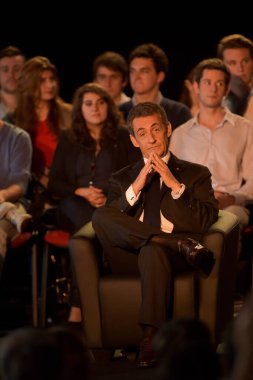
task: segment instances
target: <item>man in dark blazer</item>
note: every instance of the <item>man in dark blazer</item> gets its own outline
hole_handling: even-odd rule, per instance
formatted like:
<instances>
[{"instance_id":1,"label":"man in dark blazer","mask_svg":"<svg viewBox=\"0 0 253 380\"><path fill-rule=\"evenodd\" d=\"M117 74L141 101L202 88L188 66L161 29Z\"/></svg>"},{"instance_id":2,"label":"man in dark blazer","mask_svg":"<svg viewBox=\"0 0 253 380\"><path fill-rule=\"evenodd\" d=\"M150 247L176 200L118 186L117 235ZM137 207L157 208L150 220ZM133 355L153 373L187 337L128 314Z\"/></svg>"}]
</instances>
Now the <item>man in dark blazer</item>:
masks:
<instances>
[{"instance_id":1,"label":"man in dark blazer","mask_svg":"<svg viewBox=\"0 0 253 380\"><path fill-rule=\"evenodd\" d=\"M142 291L142 302L140 311L139 322L143 329L143 339L140 346L139 367L151 366L155 364L152 348L152 339L155 332L159 327L168 318L170 310L170 295L172 288L173 274L178 271L186 270L192 270L188 254L204 252L205 248L196 241L192 242L189 238L199 239L204 232L218 219L218 205L213 193L210 173L207 167L180 160L171 154L168 149L171 126L162 107L154 103L147 102L136 105L130 112L128 118L128 127L133 145L140 148L143 158L138 162L122 169L112 175L109 187L107 206L97 209L93 215L93 226L108 258L113 272L119 273L132 271L131 266L135 254L140 274ZM158 204L160 220L158 226L153 226L145 221L146 205L145 200L148 196L146 189L150 186L154 173L158 173L160 178L160 193L150 203L156 204L156 198L161 199Z\"/></svg>"},{"instance_id":2,"label":"man in dark blazer","mask_svg":"<svg viewBox=\"0 0 253 380\"><path fill-rule=\"evenodd\" d=\"M163 107L172 125L173 130L191 118L191 113L188 107L182 103L163 96L160 90L160 86L164 82L168 69L169 64L167 55L160 47L152 43L145 43L132 50L129 56L129 73L130 83L133 93L131 100L122 103L119 107L126 120L132 107L137 104L143 102L154 102Z\"/></svg>"}]
</instances>

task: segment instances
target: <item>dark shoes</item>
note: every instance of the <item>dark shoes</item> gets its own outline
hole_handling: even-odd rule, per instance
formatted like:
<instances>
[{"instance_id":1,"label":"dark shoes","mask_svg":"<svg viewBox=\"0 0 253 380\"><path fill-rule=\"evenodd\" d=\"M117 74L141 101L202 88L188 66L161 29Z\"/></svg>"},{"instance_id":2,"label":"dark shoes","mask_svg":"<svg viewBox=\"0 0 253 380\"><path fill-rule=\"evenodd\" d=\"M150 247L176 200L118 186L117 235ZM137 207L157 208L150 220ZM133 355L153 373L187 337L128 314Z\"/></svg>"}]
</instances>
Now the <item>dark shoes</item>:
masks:
<instances>
[{"instance_id":1,"label":"dark shoes","mask_svg":"<svg viewBox=\"0 0 253 380\"><path fill-rule=\"evenodd\" d=\"M202 276L206 277L210 274L213 268L215 263L215 259L213 253L208 249L195 240L190 238L183 240L179 240L178 243L179 250L184 256L188 263L198 271Z\"/></svg>"},{"instance_id":2,"label":"dark shoes","mask_svg":"<svg viewBox=\"0 0 253 380\"><path fill-rule=\"evenodd\" d=\"M154 352L152 346L152 337L145 337L142 341L140 345L140 351L139 355L138 364L137 364L139 368L143 368L154 367L156 366L156 362Z\"/></svg>"},{"instance_id":3,"label":"dark shoes","mask_svg":"<svg viewBox=\"0 0 253 380\"><path fill-rule=\"evenodd\" d=\"M208 249L202 245L197 241L191 238L189 238L178 240L178 238L171 236L165 233L160 233L162 234L155 235L151 237L150 242L156 244L172 249L176 252L178 251L182 253L189 265L199 272L202 276L207 277L211 272L215 263L215 259L213 253Z\"/></svg>"}]
</instances>

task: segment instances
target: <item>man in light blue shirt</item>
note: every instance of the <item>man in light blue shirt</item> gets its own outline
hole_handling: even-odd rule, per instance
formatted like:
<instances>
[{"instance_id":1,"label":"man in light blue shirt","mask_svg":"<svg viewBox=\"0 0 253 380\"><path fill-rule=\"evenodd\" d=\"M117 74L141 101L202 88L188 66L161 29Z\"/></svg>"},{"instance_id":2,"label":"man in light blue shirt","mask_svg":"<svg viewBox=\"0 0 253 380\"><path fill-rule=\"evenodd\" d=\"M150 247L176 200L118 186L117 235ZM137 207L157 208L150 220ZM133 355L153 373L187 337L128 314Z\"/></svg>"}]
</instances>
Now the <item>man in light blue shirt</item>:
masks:
<instances>
[{"instance_id":1,"label":"man in light blue shirt","mask_svg":"<svg viewBox=\"0 0 253 380\"><path fill-rule=\"evenodd\" d=\"M0 121L0 273L6 251L6 245L7 239L14 239L18 233L22 232L22 225L25 220L31 219L30 215L26 213L22 206L16 202L25 194L30 178L30 171L32 156L32 146L30 138L27 132L15 126L5 122Z\"/></svg>"}]
</instances>

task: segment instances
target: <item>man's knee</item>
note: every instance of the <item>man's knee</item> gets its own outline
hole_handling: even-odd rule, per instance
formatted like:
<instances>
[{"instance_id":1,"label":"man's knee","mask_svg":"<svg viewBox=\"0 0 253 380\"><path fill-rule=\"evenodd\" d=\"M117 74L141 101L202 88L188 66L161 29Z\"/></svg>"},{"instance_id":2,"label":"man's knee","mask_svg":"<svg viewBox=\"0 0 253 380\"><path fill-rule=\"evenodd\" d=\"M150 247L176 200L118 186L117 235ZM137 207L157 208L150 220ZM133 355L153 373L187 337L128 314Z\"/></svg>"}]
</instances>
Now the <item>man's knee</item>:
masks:
<instances>
[{"instance_id":1,"label":"man's knee","mask_svg":"<svg viewBox=\"0 0 253 380\"><path fill-rule=\"evenodd\" d=\"M85 252L90 251L94 249L93 244L91 240L85 237L83 237L77 236L79 237L74 237L70 239L69 246L69 250L72 257L73 258L77 259L85 255Z\"/></svg>"},{"instance_id":2,"label":"man's knee","mask_svg":"<svg viewBox=\"0 0 253 380\"><path fill-rule=\"evenodd\" d=\"M103 225L104 223L108 223L109 217L111 221L112 219L110 218L114 216L119 213L120 213L120 211L114 208L108 207L100 207L95 210L92 216L92 223L93 227L96 227L98 225Z\"/></svg>"},{"instance_id":3,"label":"man's knee","mask_svg":"<svg viewBox=\"0 0 253 380\"><path fill-rule=\"evenodd\" d=\"M166 262L166 264L169 260L169 255L165 248L161 246L154 244L147 244L140 249L139 255L139 259L142 260L156 262L161 260Z\"/></svg>"},{"instance_id":4,"label":"man's knee","mask_svg":"<svg viewBox=\"0 0 253 380\"><path fill-rule=\"evenodd\" d=\"M249 222L249 209L248 211L245 207L238 205L231 205L224 209L229 212L230 212L238 217L240 225L242 226L246 226Z\"/></svg>"}]
</instances>

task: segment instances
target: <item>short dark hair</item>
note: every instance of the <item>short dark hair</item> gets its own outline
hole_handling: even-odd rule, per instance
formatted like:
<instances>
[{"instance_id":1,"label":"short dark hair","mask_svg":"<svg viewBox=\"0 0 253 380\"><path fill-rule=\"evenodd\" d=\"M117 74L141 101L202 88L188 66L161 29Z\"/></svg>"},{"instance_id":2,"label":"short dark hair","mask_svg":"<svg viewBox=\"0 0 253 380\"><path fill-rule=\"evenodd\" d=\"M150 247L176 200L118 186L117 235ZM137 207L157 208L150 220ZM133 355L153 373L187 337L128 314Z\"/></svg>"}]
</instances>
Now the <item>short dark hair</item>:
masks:
<instances>
[{"instance_id":1,"label":"short dark hair","mask_svg":"<svg viewBox=\"0 0 253 380\"><path fill-rule=\"evenodd\" d=\"M148 43L137 46L134 50L133 49L130 53L129 58L129 64L131 63L134 58L148 58L152 59L153 62L157 73L162 72L166 73L167 74L169 62L166 53L158 46L152 43Z\"/></svg>"},{"instance_id":2,"label":"short dark hair","mask_svg":"<svg viewBox=\"0 0 253 380\"><path fill-rule=\"evenodd\" d=\"M128 115L127 120L127 124L128 132L132 135L134 135L133 127L132 126L134 118L149 116L156 114L159 115L163 124L166 125L169 123L165 110L159 105L155 103L149 102L144 102L138 104L131 109Z\"/></svg>"},{"instance_id":3,"label":"short dark hair","mask_svg":"<svg viewBox=\"0 0 253 380\"><path fill-rule=\"evenodd\" d=\"M0 51L0 59L4 58L5 57L12 57L20 55L24 57L25 57L23 52L18 48L14 46L9 46L1 50Z\"/></svg>"},{"instance_id":4,"label":"short dark hair","mask_svg":"<svg viewBox=\"0 0 253 380\"><path fill-rule=\"evenodd\" d=\"M224 50L229 49L236 49L245 48L249 50L250 54L250 55L253 59L253 43L251 40L244 36L240 34L233 34L223 37L219 42L217 48L217 56L221 59L223 59L223 56Z\"/></svg>"},{"instance_id":5,"label":"short dark hair","mask_svg":"<svg viewBox=\"0 0 253 380\"><path fill-rule=\"evenodd\" d=\"M194 70L194 80L199 84L202 77L204 69L211 70L218 70L223 72L225 76L225 82L226 86L228 86L230 81L231 76L230 72L222 60L218 58L211 58L203 60L202 61L198 63Z\"/></svg>"},{"instance_id":6,"label":"short dark hair","mask_svg":"<svg viewBox=\"0 0 253 380\"><path fill-rule=\"evenodd\" d=\"M97 75L98 68L101 66L104 66L114 71L121 73L123 79L125 82L128 78L128 68L127 63L124 57L120 54L116 52L110 51L106 51L98 56L94 61L93 64L93 78L95 79Z\"/></svg>"}]
</instances>

